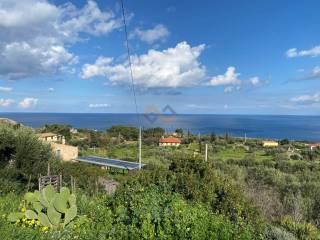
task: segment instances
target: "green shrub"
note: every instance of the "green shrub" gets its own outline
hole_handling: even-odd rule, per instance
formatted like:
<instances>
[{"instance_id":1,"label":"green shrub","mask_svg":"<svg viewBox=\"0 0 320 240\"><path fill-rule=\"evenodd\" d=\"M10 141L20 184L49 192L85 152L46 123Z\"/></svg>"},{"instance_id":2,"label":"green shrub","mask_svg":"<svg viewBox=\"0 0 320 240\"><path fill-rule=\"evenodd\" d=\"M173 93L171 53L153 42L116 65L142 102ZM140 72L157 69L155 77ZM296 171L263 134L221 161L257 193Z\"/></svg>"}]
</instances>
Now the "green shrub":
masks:
<instances>
[{"instance_id":1,"label":"green shrub","mask_svg":"<svg viewBox=\"0 0 320 240\"><path fill-rule=\"evenodd\" d=\"M281 228L273 226L269 226L266 230L264 234L264 239L267 240L296 240L296 237L292 234L288 232Z\"/></svg>"},{"instance_id":2,"label":"green shrub","mask_svg":"<svg viewBox=\"0 0 320 240\"><path fill-rule=\"evenodd\" d=\"M294 234L298 239L304 240L308 239L309 240L315 240L320 238L320 233L318 229L313 225L309 223L302 222L298 222L296 221L292 218L288 216L281 218L280 226L281 225L282 226L290 232Z\"/></svg>"}]
</instances>

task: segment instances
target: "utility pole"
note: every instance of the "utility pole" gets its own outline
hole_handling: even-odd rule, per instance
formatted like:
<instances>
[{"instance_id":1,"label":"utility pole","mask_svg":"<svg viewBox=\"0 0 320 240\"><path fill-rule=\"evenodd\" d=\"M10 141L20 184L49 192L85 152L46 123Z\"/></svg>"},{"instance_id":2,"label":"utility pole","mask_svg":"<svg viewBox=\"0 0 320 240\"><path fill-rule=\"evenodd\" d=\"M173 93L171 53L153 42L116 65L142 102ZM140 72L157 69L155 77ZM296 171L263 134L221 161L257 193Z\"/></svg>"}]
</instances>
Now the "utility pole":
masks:
<instances>
[{"instance_id":1,"label":"utility pole","mask_svg":"<svg viewBox=\"0 0 320 240\"><path fill-rule=\"evenodd\" d=\"M201 134L199 132L198 137L199 149L199 153L202 153L201 138Z\"/></svg>"},{"instance_id":2,"label":"utility pole","mask_svg":"<svg viewBox=\"0 0 320 240\"><path fill-rule=\"evenodd\" d=\"M247 137L245 132L244 144L245 142L246 144Z\"/></svg>"},{"instance_id":3,"label":"utility pole","mask_svg":"<svg viewBox=\"0 0 320 240\"><path fill-rule=\"evenodd\" d=\"M208 160L208 145L206 142L205 147L205 162L209 161Z\"/></svg>"},{"instance_id":4,"label":"utility pole","mask_svg":"<svg viewBox=\"0 0 320 240\"><path fill-rule=\"evenodd\" d=\"M141 168L141 163L142 165L141 160L141 153L142 149L141 151L142 143L141 128L140 126L139 131L139 171Z\"/></svg>"}]
</instances>

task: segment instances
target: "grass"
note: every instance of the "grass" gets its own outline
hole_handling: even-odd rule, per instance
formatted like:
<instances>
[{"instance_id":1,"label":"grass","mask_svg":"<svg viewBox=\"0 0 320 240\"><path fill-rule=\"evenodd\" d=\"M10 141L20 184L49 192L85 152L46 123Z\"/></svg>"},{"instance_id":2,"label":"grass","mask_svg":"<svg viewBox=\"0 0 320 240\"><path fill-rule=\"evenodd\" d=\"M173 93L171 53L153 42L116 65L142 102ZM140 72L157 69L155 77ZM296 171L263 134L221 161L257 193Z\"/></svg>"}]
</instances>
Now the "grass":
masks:
<instances>
[{"instance_id":1,"label":"grass","mask_svg":"<svg viewBox=\"0 0 320 240\"><path fill-rule=\"evenodd\" d=\"M168 166L169 162L168 159L172 158L175 154L193 156L204 160L204 146L202 146L202 153L199 153L199 143L192 143L190 144L184 144L179 147L162 147L151 145L142 145L142 163L155 165ZM239 160L253 157L257 161L273 160L271 156L267 155L263 148L252 153L239 144L234 143L223 146L209 144L208 149L208 159L214 160L225 161L230 159ZM81 154L85 156L93 155L131 161L137 161L138 157L138 147L137 142L131 141L129 142L125 142L118 145L111 145L106 148L101 148L82 150Z\"/></svg>"}]
</instances>

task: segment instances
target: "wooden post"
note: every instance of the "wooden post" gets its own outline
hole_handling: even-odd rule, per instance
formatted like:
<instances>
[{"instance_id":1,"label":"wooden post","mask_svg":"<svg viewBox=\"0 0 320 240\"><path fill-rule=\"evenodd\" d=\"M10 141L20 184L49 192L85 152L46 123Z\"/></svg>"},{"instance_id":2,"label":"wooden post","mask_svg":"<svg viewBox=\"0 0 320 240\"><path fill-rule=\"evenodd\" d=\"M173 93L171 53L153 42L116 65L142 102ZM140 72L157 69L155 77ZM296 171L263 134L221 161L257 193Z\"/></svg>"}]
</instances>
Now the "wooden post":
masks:
<instances>
[{"instance_id":1,"label":"wooden post","mask_svg":"<svg viewBox=\"0 0 320 240\"><path fill-rule=\"evenodd\" d=\"M205 147L205 162L209 161L208 160L208 145L206 142Z\"/></svg>"},{"instance_id":2,"label":"wooden post","mask_svg":"<svg viewBox=\"0 0 320 240\"><path fill-rule=\"evenodd\" d=\"M62 185L62 175L60 173L59 178L59 189L61 189Z\"/></svg>"},{"instance_id":3,"label":"wooden post","mask_svg":"<svg viewBox=\"0 0 320 240\"><path fill-rule=\"evenodd\" d=\"M142 148L141 150L142 146L142 138L141 134L142 136L141 130L141 126L139 129L139 171L141 168L142 164L141 160L142 162L141 156L143 155L141 154Z\"/></svg>"},{"instance_id":4,"label":"wooden post","mask_svg":"<svg viewBox=\"0 0 320 240\"><path fill-rule=\"evenodd\" d=\"M41 190L41 173L38 178L38 188L40 192Z\"/></svg>"},{"instance_id":5,"label":"wooden post","mask_svg":"<svg viewBox=\"0 0 320 240\"><path fill-rule=\"evenodd\" d=\"M48 163L47 170L47 176L50 176L50 163Z\"/></svg>"}]
</instances>

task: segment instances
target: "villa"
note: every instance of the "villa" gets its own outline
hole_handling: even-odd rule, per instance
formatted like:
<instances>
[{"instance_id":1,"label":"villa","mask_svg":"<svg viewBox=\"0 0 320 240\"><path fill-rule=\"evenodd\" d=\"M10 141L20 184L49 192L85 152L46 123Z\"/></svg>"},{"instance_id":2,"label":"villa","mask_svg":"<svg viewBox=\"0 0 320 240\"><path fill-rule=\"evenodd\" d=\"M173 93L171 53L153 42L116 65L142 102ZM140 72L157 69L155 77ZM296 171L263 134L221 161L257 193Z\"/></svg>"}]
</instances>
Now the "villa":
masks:
<instances>
[{"instance_id":1,"label":"villa","mask_svg":"<svg viewBox=\"0 0 320 240\"><path fill-rule=\"evenodd\" d=\"M75 147L70 145L66 145L65 142L65 138L64 136L53 133L40 133L42 134L38 134L39 139L51 145L52 149L58 157L59 157L64 161L70 161L76 159L78 156L78 147Z\"/></svg>"},{"instance_id":2,"label":"villa","mask_svg":"<svg viewBox=\"0 0 320 240\"><path fill-rule=\"evenodd\" d=\"M65 138L64 136L53 133L49 133L51 132L48 133L44 133L38 134L39 139L46 142L56 142L56 143L58 142L62 144L65 144Z\"/></svg>"},{"instance_id":3,"label":"villa","mask_svg":"<svg viewBox=\"0 0 320 240\"><path fill-rule=\"evenodd\" d=\"M311 151L317 148L320 148L320 143L312 143L314 144L309 144L310 149Z\"/></svg>"},{"instance_id":4,"label":"villa","mask_svg":"<svg viewBox=\"0 0 320 240\"><path fill-rule=\"evenodd\" d=\"M181 142L180 138L170 137L164 138L166 137L162 137L159 141L159 146L173 146L177 147L180 146Z\"/></svg>"},{"instance_id":5,"label":"villa","mask_svg":"<svg viewBox=\"0 0 320 240\"><path fill-rule=\"evenodd\" d=\"M264 141L262 143L264 148L265 147L278 147L279 145L279 143L275 141Z\"/></svg>"}]
</instances>

